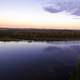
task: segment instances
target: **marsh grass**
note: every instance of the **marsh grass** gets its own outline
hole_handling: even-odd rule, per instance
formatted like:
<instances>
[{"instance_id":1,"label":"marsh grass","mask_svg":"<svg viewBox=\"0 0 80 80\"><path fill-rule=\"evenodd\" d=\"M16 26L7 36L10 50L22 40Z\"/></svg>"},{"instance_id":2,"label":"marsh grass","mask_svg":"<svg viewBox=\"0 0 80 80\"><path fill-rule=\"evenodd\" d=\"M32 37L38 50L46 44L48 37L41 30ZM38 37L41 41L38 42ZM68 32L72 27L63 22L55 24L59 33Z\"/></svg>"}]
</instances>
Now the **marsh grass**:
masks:
<instances>
[{"instance_id":1,"label":"marsh grass","mask_svg":"<svg viewBox=\"0 0 80 80\"><path fill-rule=\"evenodd\" d=\"M43 29L4 29L0 30L0 41L4 40L2 41L8 40L6 41L12 40L10 41L15 40L27 40L42 41L62 41L66 40L64 41L71 40L80 40L80 31L78 30L57 30Z\"/></svg>"}]
</instances>

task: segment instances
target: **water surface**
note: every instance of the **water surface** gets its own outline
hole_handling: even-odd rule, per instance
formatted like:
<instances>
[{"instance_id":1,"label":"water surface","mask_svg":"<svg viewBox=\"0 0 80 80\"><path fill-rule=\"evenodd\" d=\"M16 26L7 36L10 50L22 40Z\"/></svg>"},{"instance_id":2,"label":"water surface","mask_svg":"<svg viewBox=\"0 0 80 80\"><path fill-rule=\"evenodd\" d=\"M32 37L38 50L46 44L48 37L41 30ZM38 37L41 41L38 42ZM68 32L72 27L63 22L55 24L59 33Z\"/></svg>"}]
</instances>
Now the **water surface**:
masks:
<instances>
[{"instance_id":1,"label":"water surface","mask_svg":"<svg viewBox=\"0 0 80 80\"><path fill-rule=\"evenodd\" d=\"M65 41L59 42L31 42L23 41L17 42L13 41L15 42L0 42L0 79L3 80L68 80L70 76L72 71L74 70L76 63L76 62L80 55L80 41L73 41L63 42Z\"/></svg>"}]
</instances>

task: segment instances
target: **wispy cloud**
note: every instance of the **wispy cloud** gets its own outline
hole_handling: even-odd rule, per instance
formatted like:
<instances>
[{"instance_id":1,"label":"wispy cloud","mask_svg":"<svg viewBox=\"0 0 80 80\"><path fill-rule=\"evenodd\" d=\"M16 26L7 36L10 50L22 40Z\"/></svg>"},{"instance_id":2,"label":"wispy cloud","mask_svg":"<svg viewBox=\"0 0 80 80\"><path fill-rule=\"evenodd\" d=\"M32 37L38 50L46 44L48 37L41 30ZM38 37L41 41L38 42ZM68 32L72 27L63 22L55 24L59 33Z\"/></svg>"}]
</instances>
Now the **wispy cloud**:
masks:
<instances>
[{"instance_id":1,"label":"wispy cloud","mask_svg":"<svg viewBox=\"0 0 80 80\"><path fill-rule=\"evenodd\" d=\"M46 1L45 2L45 3L43 7L44 10L49 12L52 13L58 13L64 11L71 14L72 15L80 16L80 0L48 0ZM48 1L48 2L47 3L47 1Z\"/></svg>"}]
</instances>

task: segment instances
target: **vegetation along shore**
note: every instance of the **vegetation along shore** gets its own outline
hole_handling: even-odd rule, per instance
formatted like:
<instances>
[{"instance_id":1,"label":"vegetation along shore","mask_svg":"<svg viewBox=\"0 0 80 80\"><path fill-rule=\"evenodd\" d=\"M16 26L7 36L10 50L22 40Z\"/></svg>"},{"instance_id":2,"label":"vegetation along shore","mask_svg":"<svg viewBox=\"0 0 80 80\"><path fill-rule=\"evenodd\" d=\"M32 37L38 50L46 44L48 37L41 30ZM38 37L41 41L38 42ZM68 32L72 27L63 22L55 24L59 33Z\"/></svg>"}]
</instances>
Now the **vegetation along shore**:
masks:
<instances>
[{"instance_id":1,"label":"vegetation along shore","mask_svg":"<svg viewBox=\"0 0 80 80\"><path fill-rule=\"evenodd\" d=\"M61 29L63 30L59 29L58 30L56 29L25 29L11 28L2 28L4 29L0 29L0 41L13 41L22 40L26 40L41 41L60 41L75 40L80 40L80 30L65 30Z\"/></svg>"}]
</instances>

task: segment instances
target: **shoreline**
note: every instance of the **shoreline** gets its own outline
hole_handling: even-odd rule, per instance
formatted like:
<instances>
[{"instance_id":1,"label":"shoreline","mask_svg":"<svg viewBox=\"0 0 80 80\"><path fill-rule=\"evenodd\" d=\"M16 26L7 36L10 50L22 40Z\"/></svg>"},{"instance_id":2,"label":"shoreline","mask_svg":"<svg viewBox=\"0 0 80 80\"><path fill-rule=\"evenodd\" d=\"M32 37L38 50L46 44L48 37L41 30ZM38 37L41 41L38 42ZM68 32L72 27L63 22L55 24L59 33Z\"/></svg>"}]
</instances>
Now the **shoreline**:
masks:
<instances>
[{"instance_id":1,"label":"shoreline","mask_svg":"<svg viewBox=\"0 0 80 80\"><path fill-rule=\"evenodd\" d=\"M7 29L3 28L5 29L0 29L0 41L24 41L22 40L31 41L79 41L80 39L80 30L62 30L58 29L60 30L52 29L13 29L9 28L11 29Z\"/></svg>"}]
</instances>

